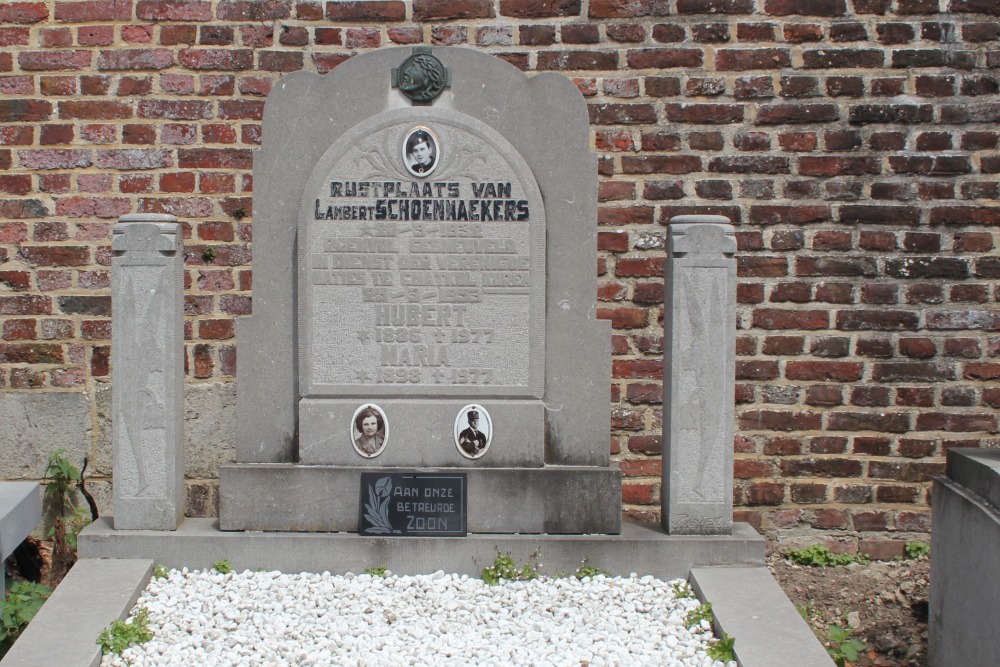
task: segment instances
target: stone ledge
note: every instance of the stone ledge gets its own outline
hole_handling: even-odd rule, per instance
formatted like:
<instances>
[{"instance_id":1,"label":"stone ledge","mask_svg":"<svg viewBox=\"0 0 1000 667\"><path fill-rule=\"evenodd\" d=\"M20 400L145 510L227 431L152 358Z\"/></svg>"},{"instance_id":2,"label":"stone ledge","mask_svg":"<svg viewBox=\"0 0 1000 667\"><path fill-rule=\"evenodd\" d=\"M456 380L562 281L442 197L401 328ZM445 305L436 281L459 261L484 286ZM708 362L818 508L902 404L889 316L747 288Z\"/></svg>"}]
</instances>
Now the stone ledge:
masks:
<instances>
[{"instance_id":1,"label":"stone ledge","mask_svg":"<svg viewBox=\"0 0 1000 667\"><path fill-rule=\"evenodd\" d=\"M125 618L148 583L153 567L153 560L95 560L81 559L73 567L0 663L4 667L99 667L101 660L101 651L96 642L101 631L113 621Z\"/></svg>"},{"instance_id":2,"label":"stone ledge","mask_svg":"<svg viewBox=\"0 0 1000 667\"><path fill-rule=\"evenodd\" d=\"M575 570L585 556L595 566L616 575L647 574L663 579L685 578L693 565L764 565L765 541L746 523L736 523L732 536L670 536L658 526L623 522L620 535L541 535L473 534L464 538L380 537L361 536L355 533L232 532L220 530L216 519L188 519L175 531L115 531L106 516L84 529L79 538L79 553L86 558L149 558L170 567L208 568L217 560L227 558L236 570L263 569L287 572L361 572L366 568L383 565L396 574L422 574L439 570L479 577L483 568L493 562L499 550L522 562L538 549L546 573Z\"/></svg>"},{"instance_id":3,"label":"stone ledge","mask_svg":"<svg viewBox=\"0 0 1000 667\"><path fill-rule=\"evenodd\" d=\"M957 448L948 450L946 467L947 477L983 499L994 508L1000 508L1000 449Z\"/></svg>"},{"instance_id":4,"label":"stone ledge","mask_svg":"<svg viewBox=\"0 0 1000 667\"><path fill-rule=\"evenodd\" d=\"M5 560L34 529L41 519L41 490L38 484L33 482L2 482L0 486L0 561Z\"/></svg>"},{"instance_id":5,"label":"stone ledge","mask_svg":"<svg viewBox=\"0 0 1000 667\"><path fill-rule=\"evenodd\" d=\"M833 663L830 657L765 566L750 567L692 567L690 581L700 599L711 602L716 621L716 630L725 632L735 639L734 652L741 667L830 667Z\"/></svg>"},{"instance_id":6,"label":"stone ledge","mask_svg":"<svg viewBox=\"0 0 1000 667\"><path fill-rule=\"evenodd\" d=\"M620 531L621 472L615 467L550 466L531 469L500 468L467 470L468 474L468 528L470 533L615 534ZM378 472L374 468L281 464L233 464L220 467L220 525L223 530L354 532L358 527L360 476L364 472ZM388 472L457 472L452 468L383 468Z\"/></svg>"}]
</instances>

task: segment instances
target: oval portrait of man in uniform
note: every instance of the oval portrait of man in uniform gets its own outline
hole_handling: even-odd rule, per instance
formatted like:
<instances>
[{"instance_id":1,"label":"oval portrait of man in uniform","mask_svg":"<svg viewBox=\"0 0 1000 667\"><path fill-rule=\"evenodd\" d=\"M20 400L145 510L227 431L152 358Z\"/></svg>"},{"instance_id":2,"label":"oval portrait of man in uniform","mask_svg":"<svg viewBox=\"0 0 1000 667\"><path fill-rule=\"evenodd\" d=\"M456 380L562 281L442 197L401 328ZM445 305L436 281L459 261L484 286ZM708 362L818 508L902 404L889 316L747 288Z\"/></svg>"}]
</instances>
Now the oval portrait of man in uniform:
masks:
<instances>
[{"instance_id":1,"label":"oval portrait of man in uniform","mask_svg":"<svg viewBox=\"0 0 1000 667\"><path fill-rule=\"evenodd\" d=\"M407 134L402 147L404 165L409 173L420 178L425 177L432 173L437 166L440 158L440 149L438 141L434 133L427 127L421 126L413 129Z\"/></svg>"},{"instance_id":2,"label":"oval portrait of man in uniform","mask_svg":"<svg viewBox=\"0 0 1000 667\"><path fill-rule=\"evenodd\" d=\"M492 423L489 413L479 404L470 404L461 409L456 419L454 427L455 442L460 453L467 458L477 459L483 456L489 448L492 438Z\"/></svg>"},{"instance_id":3,"label":"oval portrait of man in uniform","mask_svg":"<svg viewBox=\"0 0 1000 667\"><path fill-rule=\"evenodd\" d=\"M380 407L374 404L364 404L355 411L350 429L352 445L357 453L366 458L373 458L379 455L384 449L388 440L388 425L386 415Z\"/></svg>"}]
</instances>

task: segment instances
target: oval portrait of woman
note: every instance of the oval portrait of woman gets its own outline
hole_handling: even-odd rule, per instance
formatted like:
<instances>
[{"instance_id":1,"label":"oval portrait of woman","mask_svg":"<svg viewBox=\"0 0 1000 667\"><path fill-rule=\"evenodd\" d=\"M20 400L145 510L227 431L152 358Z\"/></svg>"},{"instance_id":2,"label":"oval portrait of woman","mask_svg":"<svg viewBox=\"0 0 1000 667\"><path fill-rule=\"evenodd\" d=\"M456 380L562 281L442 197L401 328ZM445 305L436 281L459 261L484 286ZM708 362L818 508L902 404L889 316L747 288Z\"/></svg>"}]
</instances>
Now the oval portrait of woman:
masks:
<instances>
[{"instance_id":1,"label":"oval portrait of woman","mask_svg":"<svg viewBox=\"0 0 1000 667\"><path fill-rule=\"evenodd\" d=\"M460 453L467 458L477 459L483 456L489 448L492 438L492 423L489 413L481 406L477 404L471 404L462 408L457 416L454 428L455 441Z\"/></svg>"},{"instance_id":2,"label":"oval portrait of woman","mask_svg":"<svg viewBox=\"0 0 1000 667\"><path fill-rule=\"evenodd\" d=\"M358 454L366 458L373 458L379 455L385 447L387 442L387 419L383 410L375 404L366 404L359 407L354 413L351 431L351 438L354 448Z\"/></svg>"},{"instance_id":3,"label":"oval portrait of woman","mask_svg":"<svg viewBox=\"0 0 1000 667\"><path fill-rule=\"evenodd\" d=\"M434 171L439 162L440 150L436 136L428 127L418 126L408 133L403 143L403 160L407 170L413 175L422 178L427 176Z\"/></svg>"}]
</instances>

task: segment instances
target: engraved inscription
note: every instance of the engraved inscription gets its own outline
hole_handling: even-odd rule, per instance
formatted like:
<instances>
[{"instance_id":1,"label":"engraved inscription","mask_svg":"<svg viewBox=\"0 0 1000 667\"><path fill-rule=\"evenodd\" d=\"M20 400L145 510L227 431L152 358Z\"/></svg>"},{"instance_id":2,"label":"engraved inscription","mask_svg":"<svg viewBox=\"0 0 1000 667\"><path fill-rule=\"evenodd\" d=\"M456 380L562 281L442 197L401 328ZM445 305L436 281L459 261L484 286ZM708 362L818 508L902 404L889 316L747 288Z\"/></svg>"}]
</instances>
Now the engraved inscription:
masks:
<instances>
[{"instance_id":1,"label":"engraved inscription","mask_svg":"<svg viewBox=\"0 0 1000 667\"><path fill-rule=\"evenodd\" d=\"M309 220L302 269L311 303L307 390L364 385L384 385L387 389L468 387L527 388L534 378L529 351L542 306L533 273L545 264L534 208L540 208L533 182L527 188L507 158L476 146L481 142L469 132L447 125L428 124L440 141L434 175L424 181L399 175L403 165L385 165L385 158L414 125L401 123L375 132L348 149L308 194ZM359 163L373 169L358 172Z\"/></svg>"}]
</instances>

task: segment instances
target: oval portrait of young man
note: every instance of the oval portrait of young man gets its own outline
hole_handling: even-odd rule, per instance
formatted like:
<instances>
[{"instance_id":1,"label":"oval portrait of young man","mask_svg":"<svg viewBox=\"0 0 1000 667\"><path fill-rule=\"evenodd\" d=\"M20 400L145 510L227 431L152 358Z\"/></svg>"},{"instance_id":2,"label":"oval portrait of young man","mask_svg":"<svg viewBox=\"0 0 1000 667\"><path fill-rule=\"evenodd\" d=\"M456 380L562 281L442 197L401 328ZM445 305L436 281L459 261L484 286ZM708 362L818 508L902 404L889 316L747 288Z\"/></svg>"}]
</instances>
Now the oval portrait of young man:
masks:
<instances>
[{"instance_id":1,"label":"oval portrait of young man","mask_svg":"<svg viewBox=\"0 0 1000 667\"><path fill-rule=\"evenodd\" d=\"M402 146L404 166L413 175L422 178L427 176L434 171L438 164L440 156L440 147L436 135L428 127L418 126L407 134Z\"/></svg>"},{"instance_id":2,"label":"oval portrait of young man","mask_svg":"<svg viewBox=\"0 0 1000 667\"><path fill-rule=\"evenodd\" d=\"M455 442L460 453L466 458L477 459L483 456L489 448L492 438L492 423L489 413L479 404L470 404L461 409L456 419L454 427Z\"/></svg>"},{"instance_id":3,"label":"oval portrait of young man","mask_svg":"<svg viewBox=\"0 0 1000 667\"><path fill-rule=\"evenodd\" d=\"M352 445L357 453L366 458L373 458L379 455L384 449L388 440L388 423L384 411L378 406L374 404L364 404L355 411L350 429Z\"/></svg>"}]
</instances>

